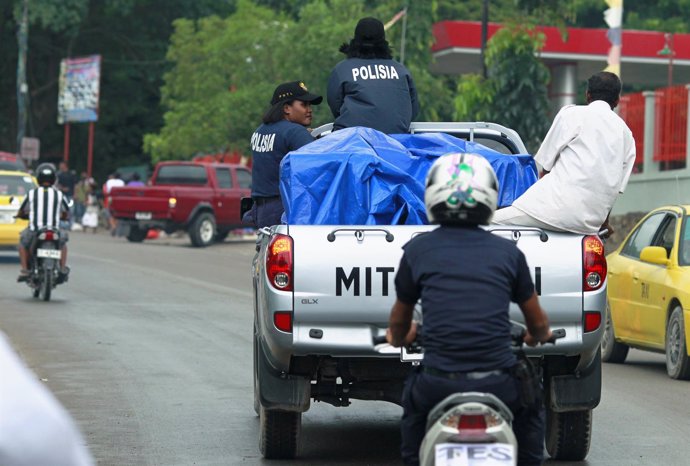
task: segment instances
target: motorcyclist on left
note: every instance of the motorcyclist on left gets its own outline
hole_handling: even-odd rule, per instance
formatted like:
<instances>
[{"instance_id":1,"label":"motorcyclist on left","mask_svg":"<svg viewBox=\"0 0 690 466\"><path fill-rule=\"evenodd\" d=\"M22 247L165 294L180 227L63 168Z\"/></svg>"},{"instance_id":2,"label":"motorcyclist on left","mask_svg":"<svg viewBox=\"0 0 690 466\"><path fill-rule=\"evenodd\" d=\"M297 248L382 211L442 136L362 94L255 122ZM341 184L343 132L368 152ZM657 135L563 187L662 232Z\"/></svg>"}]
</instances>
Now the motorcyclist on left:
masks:
<instances>
[{"instance_id":1,"label":"motorcyclist on left","mask_svg":"<svg viewBox=\"0 0 690 466\"><path fill-rule=\"evenodd\" d=\"M27 280L30 274L29 268L30 250L38 232L42 228L48 227L59 228L61 219L66 219L69 214L69 204L63 193L54 187L57 178L55 166L49 163L43 163L36 168L36 176L39 186L28 193L18 211L17 218L29 219L29 225L21 232L19 250L21 269L17 280L21 282ZM60 247L61 251L60 266L60 278L64 281L70 270L66 267L68 233L60 229Z\"/></svg>"}]
</instances>

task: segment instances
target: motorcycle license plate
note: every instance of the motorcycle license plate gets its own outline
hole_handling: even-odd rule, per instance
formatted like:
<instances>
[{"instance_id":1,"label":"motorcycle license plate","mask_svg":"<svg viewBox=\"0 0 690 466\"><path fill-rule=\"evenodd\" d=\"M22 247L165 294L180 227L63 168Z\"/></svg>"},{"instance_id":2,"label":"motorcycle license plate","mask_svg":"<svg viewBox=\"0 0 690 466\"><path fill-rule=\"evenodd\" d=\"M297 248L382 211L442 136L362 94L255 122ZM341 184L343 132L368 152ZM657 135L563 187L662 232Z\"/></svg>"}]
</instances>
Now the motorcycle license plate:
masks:
<instances>
[{"instance_id":1,"label":"motorcycle license plate","mask_svg":"<svg viewBox=\"0 0 690 466\"><path fill-rule=\"evenodd\" d=\"M50 249L37 249L37 257L42 258L60 259L61 257L61 252L60 250Z\"/></svg>"},{"instance_id":2,"label":"motorcycle license plate","mask_svg":"<svg viewBox=\"0 0 690 466\"><path fill-rule=\"evenodd\" d=\"M512 466L515 462L515 449L513 445L502 443L472 444L445 443L435 445L435 466Z\"/></svg>"},{"instance_id":3,"label":"motorcycle license plate","mask_svg":"<svg viewBox=\"0 0 690 466\"><path fill-rule=\"evenodd\" d=\"M140 220L150 220L152 217L152 213L150 212L136 212L135 215L135 219Z\"/></svg>"}]
</instances>

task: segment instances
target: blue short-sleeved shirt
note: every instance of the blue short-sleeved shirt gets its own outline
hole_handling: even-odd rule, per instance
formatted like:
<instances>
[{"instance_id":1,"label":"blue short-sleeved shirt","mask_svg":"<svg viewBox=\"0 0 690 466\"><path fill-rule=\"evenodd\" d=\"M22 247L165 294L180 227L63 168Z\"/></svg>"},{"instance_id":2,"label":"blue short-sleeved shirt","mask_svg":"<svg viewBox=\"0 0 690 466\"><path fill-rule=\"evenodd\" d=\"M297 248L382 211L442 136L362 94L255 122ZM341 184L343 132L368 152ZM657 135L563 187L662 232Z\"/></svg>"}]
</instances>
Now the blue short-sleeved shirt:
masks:
<instances>
[{"instance_id":1,"label":"blue short-sleeved shirt","mask_svg":"<svg viewBox=\"0 0 690 466\"><path fill-rule=\"evenodd\" d=\"M315 140L304 126L285 120L274 123L263 124L254 132L251 138L252 162L252 197L274 197L280 195L279 186L279 180L280 162L287 153L297 149Z\"/></svg>"},{"instance_id":2,"label":"blue short-sleeved shirt","mask_svg":"<svg viewBox=\"0 0 690 466\"><path fill-rule=\"evenodd\" d=\"M512 367L517 361L511 350L509 311L510 302L522 303L532 296L534 287L524 255L514 243L482 229L473 227L441 227L413 239L404 246L404 252L395 280L397 298L406 303L415 303L421 298L423 313L423 325L424 365L449 372L487 371Z\"/></svg>"}]
</instances>

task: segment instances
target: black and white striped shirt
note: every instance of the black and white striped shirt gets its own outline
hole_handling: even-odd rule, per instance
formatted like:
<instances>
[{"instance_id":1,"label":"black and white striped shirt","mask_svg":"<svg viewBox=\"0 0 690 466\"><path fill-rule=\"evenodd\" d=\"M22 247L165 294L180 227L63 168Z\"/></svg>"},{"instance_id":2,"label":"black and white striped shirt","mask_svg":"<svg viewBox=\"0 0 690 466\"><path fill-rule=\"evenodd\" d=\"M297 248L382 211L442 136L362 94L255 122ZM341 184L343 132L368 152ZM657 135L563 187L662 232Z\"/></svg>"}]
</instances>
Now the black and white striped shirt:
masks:
<instances>
[{"instance_id":1,"label":"black and white striped shirt","mask_svg":"<svg viewBox=\"0 0 690 466\"><path fill-rule=\"evenodd\" d=\"M30 191L19 209L29 213L29 227L31 231L36 231L44 227L59 227L60 217L61 211L69 211L69 206L63 193L52 187L44 187L40 186Z\"/></svg>"}]
</instances>

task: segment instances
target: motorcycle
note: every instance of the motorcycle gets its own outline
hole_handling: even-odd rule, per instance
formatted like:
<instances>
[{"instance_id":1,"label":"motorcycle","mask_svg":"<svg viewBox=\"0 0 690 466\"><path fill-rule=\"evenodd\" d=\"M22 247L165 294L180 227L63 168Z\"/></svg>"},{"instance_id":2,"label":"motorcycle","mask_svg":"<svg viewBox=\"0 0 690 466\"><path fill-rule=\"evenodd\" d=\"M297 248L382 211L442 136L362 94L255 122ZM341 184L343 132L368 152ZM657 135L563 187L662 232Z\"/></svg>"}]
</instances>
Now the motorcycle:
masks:
<instances>
[{"instance_id":1,"label":"motorcycle","mask_svg":"<svg viewBox=\"0 0 690 466\"><path fill-rule=\"evenodd\" d=\"M62 273L59 266L62 253L60 247L60 232L58 228L41 228L37 233L34 241L30 249L29 266L30 273L26 282L31 289L34 297L46 301L50 300L52 291L57 285L67 281L67 275Z\"/></svg>"},{"instance_id":2,"label":"motorcycle","mask_svg":"<svg viewBox=\"0 0 690 466\"><path fill-rule=\"evenodd\" d=\"M513 415L510 409L494 394L477 392L463 392L450 395L435 406L427 416L426 432L420 448L420 466L464 466L517 465L517 441L512 429ZM401 359L418 366L423 358L423 348L421 338L421 326L418 326L417 340L407 347L401 347ZM522 350L526 331L524 326L516 322L511 322L512 326L511 332L512 348L519 360L531 364ZM553 337L548 343L555 343L556 339L565 337L565 329L552 330ZM385 336L374 337L374 344L386 343Z\"/></svg>"}]
</instances>

